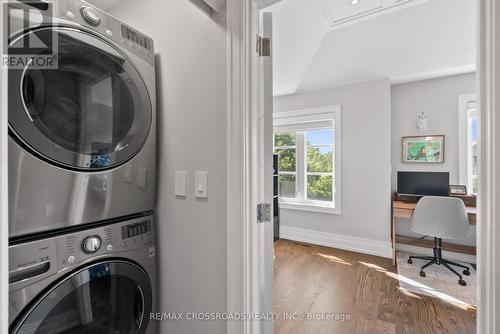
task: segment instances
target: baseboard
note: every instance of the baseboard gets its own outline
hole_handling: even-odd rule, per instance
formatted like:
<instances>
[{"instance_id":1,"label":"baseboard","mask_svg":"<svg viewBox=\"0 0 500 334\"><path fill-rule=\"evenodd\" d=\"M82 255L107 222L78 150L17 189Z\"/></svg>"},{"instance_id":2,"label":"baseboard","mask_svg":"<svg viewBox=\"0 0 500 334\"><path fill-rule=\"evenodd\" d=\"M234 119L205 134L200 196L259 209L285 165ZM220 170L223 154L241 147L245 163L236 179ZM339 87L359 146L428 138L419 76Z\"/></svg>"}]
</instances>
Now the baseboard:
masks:
<instances>
[{"instance_id":1,"label":"baseboard","mask_svg":"<svg viewBox=\"0 0 500 334\"><path fill-rule=\"evenodd\" d=\"M341 249L388 258L392 258L392 252L391 243L383 241L338 234L317 231L281 225L280 228L280 238L290 240L324 246Z\"/></svg>"}]
</instances>

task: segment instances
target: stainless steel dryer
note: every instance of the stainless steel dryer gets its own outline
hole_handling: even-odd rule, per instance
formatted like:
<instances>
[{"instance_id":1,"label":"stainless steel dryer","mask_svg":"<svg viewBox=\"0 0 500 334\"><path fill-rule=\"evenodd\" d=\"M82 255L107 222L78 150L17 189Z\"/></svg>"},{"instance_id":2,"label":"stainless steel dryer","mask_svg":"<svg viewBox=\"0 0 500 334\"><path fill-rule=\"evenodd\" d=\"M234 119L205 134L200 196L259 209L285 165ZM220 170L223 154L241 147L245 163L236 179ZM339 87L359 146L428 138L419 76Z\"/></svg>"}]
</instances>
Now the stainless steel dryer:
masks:
<instances>
[{"instance_id":1,"label":"stainless steel dryer","mask_svg":"<svg viewBox=\"0 0 500 334\"><path fill-rule=\"evenodd\" d=\"M9 48L11 52L35 39L49 45L53 43L58 62L58 68L37 68L33 66L8 69L9 93L9 197L10 215L9 230L11 238L83 224L95 223L117 217L125 217L153 210L155 194L155 118L155 73L153 40L100 10L81 0L57 0L55 8L44 5L45 1L11 2L11 6L28 11L32 5L44 17L43 23L30 21L31 15L12 15L8 18L22 28L11 33Z\"/></svg>"},{"instance_id":2,"label":"stainless steel dryer","mask_svg":"<svg viewBox=\"0 0 500 334\"><path fill-rule=\"evenodd\" d=\"M9 323L11 334L42 334L82 333L105 334L125 333L130 334L157 334L157 323L150 321L150 313L155 312L157 303L156 280L156 270L153 217L148 216L128 221L59 235L15 245L9 247Z\"/></svg>"}]
</instances>

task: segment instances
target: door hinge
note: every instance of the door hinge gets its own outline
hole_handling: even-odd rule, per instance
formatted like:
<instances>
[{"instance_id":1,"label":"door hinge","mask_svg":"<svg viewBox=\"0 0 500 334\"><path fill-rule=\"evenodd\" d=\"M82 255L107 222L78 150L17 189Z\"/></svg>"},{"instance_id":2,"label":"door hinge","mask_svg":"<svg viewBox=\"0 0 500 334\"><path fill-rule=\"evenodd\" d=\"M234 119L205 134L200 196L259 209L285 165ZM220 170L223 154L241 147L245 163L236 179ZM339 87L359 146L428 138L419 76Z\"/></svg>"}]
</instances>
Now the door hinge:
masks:
<instances>
[{"instance_id":1,"label":"door hinge","mask_svg":"<svg viewBox=\"0 0 500 334\"><path fill-rule=\"evenodd\" d=\"M271 220L271 204L269 203L261 203L257 205L257 219L259 223L266 222L270 222Z\"/></svg>"},{"instance_id":2,"label":"door hinge","mask_svg":"<svg viewBox=\"0 0 500 334\"><path fill-rule=\"evenodd\" d=\"M271 38L267 37L263 37L257 36L257 41L256 50L259 56L262 57L267 57L271 56Z\"/></svg>"}]
</instances>

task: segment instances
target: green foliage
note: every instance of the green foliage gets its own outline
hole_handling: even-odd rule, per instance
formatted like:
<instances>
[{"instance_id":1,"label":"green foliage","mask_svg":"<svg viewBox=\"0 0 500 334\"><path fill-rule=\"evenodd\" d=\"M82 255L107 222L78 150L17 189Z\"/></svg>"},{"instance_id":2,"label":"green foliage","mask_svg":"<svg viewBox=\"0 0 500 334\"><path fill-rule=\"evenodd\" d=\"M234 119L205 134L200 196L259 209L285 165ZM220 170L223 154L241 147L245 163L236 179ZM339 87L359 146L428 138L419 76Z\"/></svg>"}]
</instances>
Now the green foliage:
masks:
<instances>
[{"instance_id":1,"label":"green foliage","mask_svg":"<svg viewBox=\"0 0 500 334\"><path fill-rule=\"evenodd\" d=\"M329 152L321 153L319 148L315 147L307 146L307 171L312 172L331 173L333 170L333 154L331 150Z\"/></svg>"},{"instance_id":2,"label":"green foliage","mask_svg":"<svg viewBox=\"0 0 500 334\"><path fill-rule=\"evenodd\" d=\"M296 158L295 149L283 149L279 150L276 150L276 153L279 154L279 171L284 172L295 172L296 170Z\"/></svg>"},{"instance_id":3,"label":"green foliage","mask_svg":"<svg viewBox=\"0 0 500 334\"><path fill-rule=\"evenodd\" d=\"M477 176L473 176L472 181L472 187L471 191L473 194L477 194L479 189L478 181L478 177Z\"/></svg>"},{"instance_id":4,"label":"green foliage","mask_svg":"<svg viewBox=\"0 0 500 334\"><path fill-rule=\"evenodd\" d=\"M290 133L281 133L275 135L275 145L276 147L291 146L295 146L295 135Z\"/></svg>"},{"instance_id":5,"label":"green foliage","mask_svg":"<svg viewBox=\"0 0 500 334\"><path fill-rule=\"evenodd\" d=\"M308 175L307 180L307 195L309 200L313 200L332 201L332 175ZM308 146L307 149L307 172L329 173L333 173L333 153L331 150L327 152L321 153L319 148Z\"/></svg>"},{"instance_id":6,"label":"green foliage","mask_svg":"<svg viewBox=\"0 0 500 334\"><path fill-rule=\"evenodd\" d=\"M294 147L290 149L277 149L275 153L279 154L280 157L279 162L279 171L296 172L296 152ZM291 146L295 146L295 136L289 133L284 133L275 135L275 147Z\"/></svg>"},{"instance_id":7,"label":"green foliage","mask_svg":"<svg viewBox=\"0 0 500 334\"><path fill-rule=\"evenodd\" d=\"M320 175L322 176L316 175L308 175L307 186L308 184L307 195L309 200L332 201L332 176Z\"/></svg>"},{"instance_id":8,"label":"green foliage","mask_svg":"<svg viewBox=\"0 0 500 334\"><path fill-rule=\"evenodd\" d=\"M275 135L275 147L288 147L292 146L293 148L276 149L274 152L280 155L279 164L279 170L282 172L296 172L296 160L295 135L290 133L283 133ZM333 177L330 175L307 175L307 196L309 200L313 200L332 201L333 192L332 185ZM321 152L320 148L311 146L310 147L308 142L307 151L307 172L320 173L333 173L333 152L330 150L325 152ZM280 188L281 196L286 197L293 197L295 193L295 175L280 175Z\"/></svg>"}]
</instances>

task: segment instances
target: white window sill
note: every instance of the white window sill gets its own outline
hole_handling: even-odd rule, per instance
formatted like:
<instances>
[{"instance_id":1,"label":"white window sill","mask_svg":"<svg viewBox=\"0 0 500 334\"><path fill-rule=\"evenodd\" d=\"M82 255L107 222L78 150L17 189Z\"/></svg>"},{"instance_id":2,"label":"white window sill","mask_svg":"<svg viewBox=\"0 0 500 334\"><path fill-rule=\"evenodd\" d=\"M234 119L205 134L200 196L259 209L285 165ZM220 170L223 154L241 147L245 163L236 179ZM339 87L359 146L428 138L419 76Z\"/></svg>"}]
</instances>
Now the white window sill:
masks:
<instances>
[{"instance_id":1,"label":"white window sill","mask_svg":"<svg viewBox=\"0 0 500 334\"><path fill-rule=\"evenodd\" d=\"M279 208L282 209L297 210L322 213L340 215L341 213L340 208L327 205L314 204L308 203L302 203L283 201L279 201Z\"/></svg>"}]
</instances>

